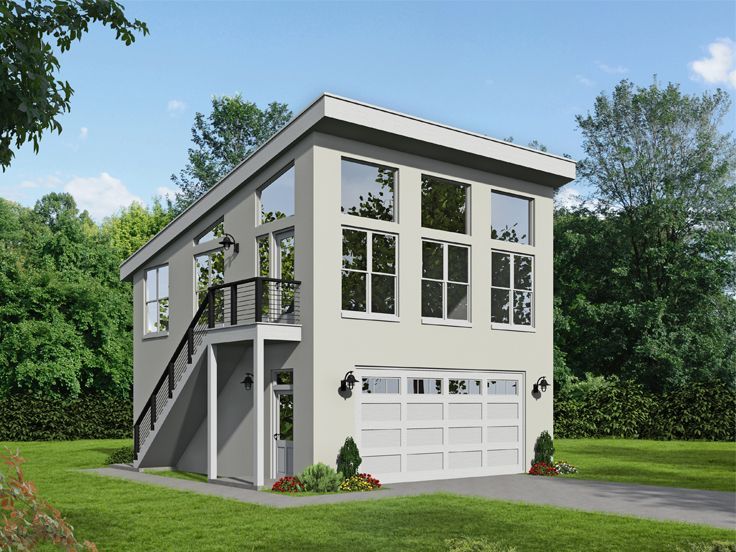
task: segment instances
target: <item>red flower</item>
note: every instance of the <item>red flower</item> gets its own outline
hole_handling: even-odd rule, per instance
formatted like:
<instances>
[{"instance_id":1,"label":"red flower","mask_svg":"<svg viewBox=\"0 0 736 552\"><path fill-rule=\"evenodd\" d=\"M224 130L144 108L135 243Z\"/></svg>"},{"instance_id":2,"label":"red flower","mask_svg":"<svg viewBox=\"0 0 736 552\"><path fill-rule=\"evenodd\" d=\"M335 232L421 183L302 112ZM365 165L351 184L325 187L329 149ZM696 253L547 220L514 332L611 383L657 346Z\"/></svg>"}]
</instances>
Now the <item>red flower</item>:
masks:
<instances>
[{"instance_id":1,"label":"red flower","mask_svg":"<svg viewBox=\"0 0 736 552\"><path fill-rule=\"evenodd\" d=\"M545 462L539 462L534 464L531 468L528 473L531 475L551 476L555 476L560 475L556 467Z\"/></svg>"}]
</instances>

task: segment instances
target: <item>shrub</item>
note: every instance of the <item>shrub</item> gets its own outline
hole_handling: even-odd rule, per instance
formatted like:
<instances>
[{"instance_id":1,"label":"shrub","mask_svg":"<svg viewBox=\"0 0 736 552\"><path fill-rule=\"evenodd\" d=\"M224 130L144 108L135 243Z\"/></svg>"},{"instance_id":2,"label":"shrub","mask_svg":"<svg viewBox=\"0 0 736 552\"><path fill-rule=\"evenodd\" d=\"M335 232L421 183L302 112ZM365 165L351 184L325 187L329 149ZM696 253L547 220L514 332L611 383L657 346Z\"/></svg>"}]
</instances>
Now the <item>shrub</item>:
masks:
<instances>
[{"instance_id":1,"label":"shrub","mask_svg":"<svg viewBox=\"0 0 736 552\"><path fill-rule=\"evenodd\" d=\"M96 551L96 546L87 540L81 543L75 537L73 527L64 520L59 511L38 496L35 485L24 478L22 467L24 460L18 452L14 453L0 454L0 460L9 467L7 474L0 472L0 503L2 503L2 516L0 526L0 550L30 550L35 549L44 542L50 542L69 551L89 550Z\"/></svg>"},{"instance_id":2,"label":"shrub","mask_svg":"<svg viewBox=\"0 0 736 552\"><path fill-rule=\"evenodd\" d=\"M114 450L108 457L105 464L129 464L133 463L134 459L134 454L132 446L126 446Z\"/></svg>"},{"instance_id":3,"label":"shrub","mask_svg":"<svg viewBox=\"0 0 736 552\"><path fill-rule=\"evenodd\" d=\"M363 473L361 474L357 474L343 481L339 486L339 491L350 492L356 492L371 491L381 487L381 482L369 474Z\"/></svg>"},{"instance_id":4,"label":"shrub","mask_svg":"<svg viewBox=\"0 0 736 552\"><path fill-rule=\"evenodd\" d=\"M578 472L577 467L571 464L564 461L559 461L554 463L555 468L559 474L573 474Z\"/></svg>"},{"instance_id":5,"label":"shrub","mask_svg":"<svg viewBox=\"0 0 736 552\"><path fill-rule=\"evenodd\" d=\"M496 542L490 541L485 538L459 537L445 540L448 552L516 552L516 547L506 547Z\"/></svg>"},{"instance_id":6,"label":"shrub","mask_svg":"<svg viewBox=\"0 0 736 552\"><path fill-rule=\"evenodd\" d=\"M272 487L272 491L286 493L294 493L303 492L306 490L304 485L297 476L285 476L276 481Z\"/></svg>"},{"instance_id":7,"label":"shrub","mask_svg":"<svg viewBox=\"0 0 736 552\"><path fill-rule=\"evenodd\" d=\"M304 485L307 491L323 493L328 492L337 492L343 477L332 468L322 463L318 463L307 467L298 477Z\"/></svg>"},{"instance_id":8,"label":"shrub","mask_svg":"<svg viewBox=\"0 0 736 552\"><path fill-rule=\"evenodd\" d=\"M341 473L346 480L356 475L362 460L359 454L359 450L352 437L347 437L343 445L340 450L337 461L337 471Z\"/></svg>"},{"instance_id":9,"label":"shrub","mask_svg":"<svg viewBox=\"0 0 736 552\"><path fill-rule=\"evenodd\" d=\"M528 473L531 475L550 476L555 476L559 475L557 469L554 465L544 462L535 462L532 466Z\"/></svg>"},{"instance_id":10,"label":"shrub","mask_svg":"<svg viewBox=\"0 0 736 552\"><path fill-rule=\"evenodd\" d=\"M550 465L553 463L554 447L552 438L547 431L543 431L537 439L534 448L534 458L532 464L543 462Z\"/></svg>"}]
</instances>

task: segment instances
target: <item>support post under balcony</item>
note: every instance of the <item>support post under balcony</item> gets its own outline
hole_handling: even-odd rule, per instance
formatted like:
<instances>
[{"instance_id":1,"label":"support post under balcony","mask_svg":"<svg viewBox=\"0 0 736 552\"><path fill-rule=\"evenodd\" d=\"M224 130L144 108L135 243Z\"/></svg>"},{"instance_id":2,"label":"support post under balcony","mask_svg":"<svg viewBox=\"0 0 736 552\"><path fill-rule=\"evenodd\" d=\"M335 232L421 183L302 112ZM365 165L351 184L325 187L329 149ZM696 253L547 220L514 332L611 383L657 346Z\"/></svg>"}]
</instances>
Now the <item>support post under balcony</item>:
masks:
<instances>
[{"instance_id":1,"label":"support post under balcony","mask_svg":"<svg viewBox=\"0 0 736 552\"><path fill-rule=\"evenodd\" d=\"M255 278L255 319L256 323L262 322L263 306L263 280L260 278Z\"/></svg>"},{"instance_id":2,"label":"support post under balcony","mask_svg":"<svg viewBox=\"0 0 736 552\"><path fill-rule=\"evenodd\" d=\"M207 456L207 476L209 480L216 480L218 476L217 453L218 453L217 436L217 415L218 411L217 402L218 389L217 378L217 362L213 346L208 344L207 349Z\"/></svg>"}]
</instances>

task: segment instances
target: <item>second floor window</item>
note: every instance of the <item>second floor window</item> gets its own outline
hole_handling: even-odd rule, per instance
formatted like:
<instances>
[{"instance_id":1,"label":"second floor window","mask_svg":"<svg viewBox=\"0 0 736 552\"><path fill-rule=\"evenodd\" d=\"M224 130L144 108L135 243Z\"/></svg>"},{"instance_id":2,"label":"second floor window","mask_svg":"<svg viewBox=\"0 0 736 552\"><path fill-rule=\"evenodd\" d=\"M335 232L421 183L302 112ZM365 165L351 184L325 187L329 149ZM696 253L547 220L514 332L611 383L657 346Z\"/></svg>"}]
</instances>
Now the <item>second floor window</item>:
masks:
<instances>
[{"instance_id":1,"label":"second floor window","mask_svg":"<svg viewBox=\"0 0 736 552\"><path fill-rule=\"evenodd\" d=\"M224 254L223 250L219 249L195 257L195 289L197 306L203 302L208 293L208 287L224 283ZM214 293L215 307L215 318L217 323L222 323L224 320L224 290L220 289Z\"/></svg>"},{"instance_id":2,"label":"second floor window","mask_svg":"<svg viewBox=\"0 0 736 552\"><path fill-rule=\"evenodd\" d=\"M491 238L499 240L532 245L530 221L532 210L532 199L493 191L491 201Z\"/></svg>"},{"instance_id":3,"label":"second floor window","mask_svg":"<svg viewBox=\"0 0 736 552\"><path fill-rule=\"evenodd\" d=\"M469 254L470 250L467 246L424 240L422 244L422 317L440 319L462 321L469 321Z\"/></svg>"},{"instance_id":4,"label":"second floor window","mask_svg":"<svg viewBox=\"0 0 736 552\"><path fill-rule=\"evenodd\" d=\"M396 169L377 165L343 159L341 163L341 211L347 214L387 221L395 221L394 201L396 174Z\"/></svg>"},{"instance_id":5,"label":"second floor window","mask_svg":"<svg viewBox=\"0 0 736 552\"><path fill-rule=\"evenodd\" d=\"M491 282L491 323L510 326L529 327L533 326L533 257L531 256L498 251L492 251Z\"/></svg>"},{"instance_id":6,"label":"second floor window","mask_svg":"<svg viewBox=\"0 0 736 552\"><path fill-rule=\"evenodd\" d=\"M421 192L421 227L465 234L468 233L468 185L449 181L437 177L422 175Z\"/></svg>"},{"instance_id":7,"label":"second floor window","mask_svg":"<svg viewBox=\"0 0 736 552\"><path fill-rule=\"evenodd\" d=\"M292 165L269 183L260 189L258 195L260 207L259 223L263 224L287 217L294 214L295 206L295 167Z\"/></svg>"},{"instance_id":8,"label":"second floor window","mask_svg":"<svg viewBox=\"0 0 736 552\"><path fill-rule=\"evenodd\" d=\"M145 278L145 334L151 333L167 332L169 328L169 278L168 265L164 265L146 271Z\"/></svg>"},{"instance_id":9,"label":"second floor window","mask_svg":"<svg viewBox=\"0 0 736 552\"><path fill-rule=\"evenodd\" d=\"M346 311L370 313L380 315L396 315L397 274L396 235L348 228L343 228L342 293L342 310Z\"/></svg>"}]
</instances>

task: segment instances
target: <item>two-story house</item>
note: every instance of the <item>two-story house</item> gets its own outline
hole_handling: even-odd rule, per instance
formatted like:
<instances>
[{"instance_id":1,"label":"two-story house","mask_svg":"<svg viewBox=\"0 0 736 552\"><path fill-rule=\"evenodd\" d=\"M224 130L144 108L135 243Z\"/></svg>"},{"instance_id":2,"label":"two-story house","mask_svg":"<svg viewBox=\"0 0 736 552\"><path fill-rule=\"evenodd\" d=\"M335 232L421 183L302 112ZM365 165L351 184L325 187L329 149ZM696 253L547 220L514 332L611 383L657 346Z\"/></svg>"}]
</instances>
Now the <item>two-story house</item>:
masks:
<instances>
[{"instance_id":1,"label":"two-story house","mask_svg":"<svg viewBox=\"0 0 736 552\"><path fill-rule=\"evenodd\" d=\"M136 467L166 466L207 474L211 480L247 481L255 487L319 461L335 466L337 452L347 436L355 438L364 461L360 469L388 482L514 473L527 470L538 434L552 430L553 302L553 197L555 189L575 178L575 163L568 159L325 93L121 265L121 278L134 283L134 396Z\"/></svg>"}]
</instances>

